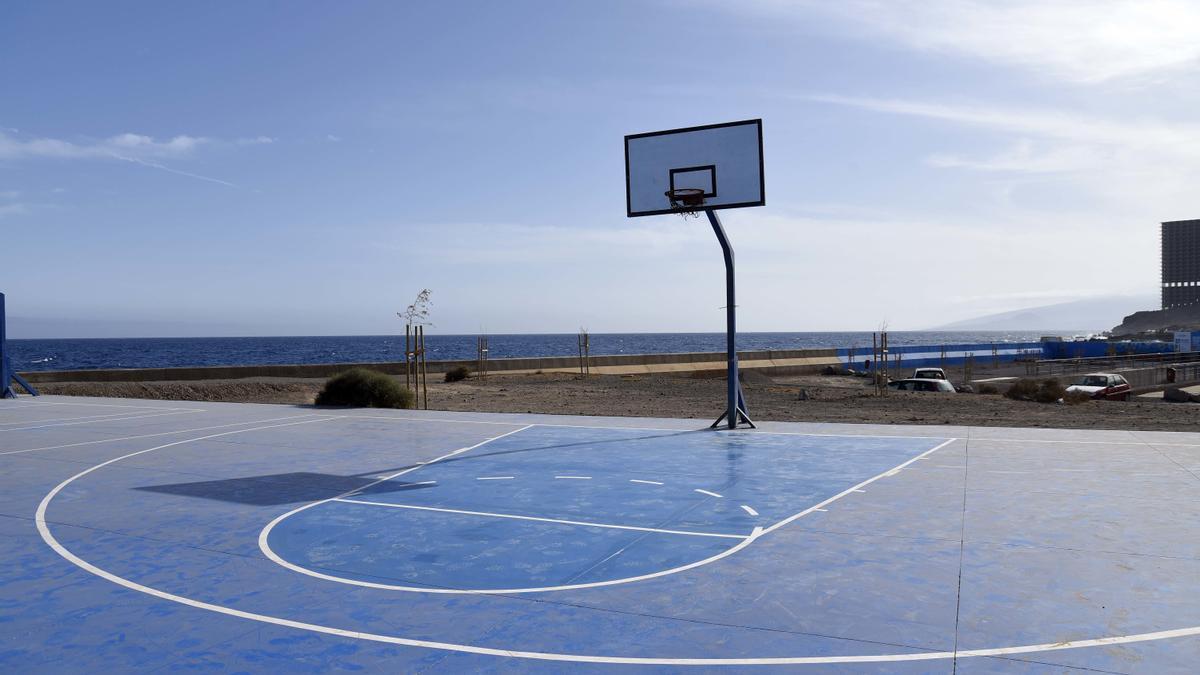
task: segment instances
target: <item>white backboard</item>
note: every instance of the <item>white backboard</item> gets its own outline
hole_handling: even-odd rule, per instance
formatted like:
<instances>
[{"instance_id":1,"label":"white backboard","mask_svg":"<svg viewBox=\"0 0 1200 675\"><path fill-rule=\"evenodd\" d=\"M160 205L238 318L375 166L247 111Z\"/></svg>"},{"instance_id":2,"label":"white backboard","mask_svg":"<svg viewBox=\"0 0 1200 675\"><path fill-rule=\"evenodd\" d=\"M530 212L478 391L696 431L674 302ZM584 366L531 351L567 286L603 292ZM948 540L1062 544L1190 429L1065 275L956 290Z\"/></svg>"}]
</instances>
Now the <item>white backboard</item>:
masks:
<instances>
[{"instance_id":1,"label":"white backboard","mask_svg":"<svg viewBox=\"0 0 1200 675\"><path fill-rule=\"evenodd\" d=\"M629 135L625 137L627 212L628 217L656 215L676 212L666 194L670 189L699 188L706 190L703 208L721 209L765 205L762 145L762 123L760 119Z\"/></svg>"}]
</instances>

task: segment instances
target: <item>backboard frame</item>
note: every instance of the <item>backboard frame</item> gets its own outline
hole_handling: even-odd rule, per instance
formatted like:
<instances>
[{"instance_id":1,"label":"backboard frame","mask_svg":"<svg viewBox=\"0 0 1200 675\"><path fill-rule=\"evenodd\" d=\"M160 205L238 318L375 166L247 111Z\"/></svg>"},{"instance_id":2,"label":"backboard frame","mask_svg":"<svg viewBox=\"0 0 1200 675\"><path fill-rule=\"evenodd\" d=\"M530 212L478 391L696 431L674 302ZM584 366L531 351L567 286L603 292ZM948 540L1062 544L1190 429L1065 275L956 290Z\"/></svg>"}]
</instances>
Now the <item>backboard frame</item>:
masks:
<instances>
[{"instance_id":1,"label":"backboard frame","mask_svg":"<svg viewBox=\"0 0 1200 675\"><path fill-rule=\"evenodd\" d=\"M759 195L757 200L744 201L722 204L704 204L702 209L722 209L765 206L765 167L763 149L762 118L757 118L723 123L688 127L626 135L625 140L625 168L627 217L637 217L678 213L680 209L670 208L634 211L632 201L630 155L630 142L645 138L742 126L755 126L757 134L758 178ZM677 174L682 172L711 170L712 195L706 191L706 197L716 196L717 166L710 164L702 164L694 166L675 167L668 170L671 190L675 188L674 179Z\"/></svg>"}]
</instances>

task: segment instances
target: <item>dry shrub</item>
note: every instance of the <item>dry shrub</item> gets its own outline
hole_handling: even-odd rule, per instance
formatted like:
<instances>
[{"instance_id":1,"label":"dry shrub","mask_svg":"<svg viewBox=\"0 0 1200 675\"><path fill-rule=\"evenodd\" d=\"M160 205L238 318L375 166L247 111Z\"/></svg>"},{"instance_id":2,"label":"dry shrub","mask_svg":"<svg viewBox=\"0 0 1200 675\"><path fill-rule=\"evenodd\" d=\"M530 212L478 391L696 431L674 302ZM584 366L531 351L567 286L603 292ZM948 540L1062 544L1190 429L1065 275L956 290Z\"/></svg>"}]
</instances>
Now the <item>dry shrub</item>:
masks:
<instances>
[{"instance_id":1,"label":"dry shrub","mask_svg":"<svg viewBox=\"0 0 1200 675\"><path fill-rule=\"evenodd\" d=\"M1023 401L1033 401L1038 391L1038 384L1036 380L1030 379L1021 379L1009 386L1004 395L1008 399Z\"/></svg>"},{"instance_id":2,"label":"dry shrub","mask_svg":"<svg viewBox=\"0 0 1200 675\"><path fill-rule=\"evenodd\" d=\"M1036 401L1042 403L1053 403L1063 398L1066 393L1065 389L1057 379L1047 379L1042 382L1035 397Z\"/></svg>"},{"instance_id":3,"label":"dry shrub","mask_svg":"<svg viewBox=\"0 0 1200 675\"><path fill-rule=\"evenodd\" d=\"M362 368L355 368L330 378L317 396L315 402L318 406L342 406L409 409L414 407L415 402L413 392L402 386L387 374Z\"/></svg>"}]
</instances>

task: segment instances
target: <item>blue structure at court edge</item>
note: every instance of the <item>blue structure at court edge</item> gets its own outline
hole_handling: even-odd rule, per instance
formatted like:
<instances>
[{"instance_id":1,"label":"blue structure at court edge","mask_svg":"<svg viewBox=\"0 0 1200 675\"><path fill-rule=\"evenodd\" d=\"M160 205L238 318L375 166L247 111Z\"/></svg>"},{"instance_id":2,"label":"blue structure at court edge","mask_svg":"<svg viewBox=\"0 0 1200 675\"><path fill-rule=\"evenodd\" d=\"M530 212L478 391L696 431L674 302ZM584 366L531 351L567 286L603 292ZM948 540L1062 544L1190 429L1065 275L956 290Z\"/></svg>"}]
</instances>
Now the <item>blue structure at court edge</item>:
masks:
<instances>
[{"instance_id":1,"label":"blue structure at court edge","mask_svg":"<svg viewBox=\"0 0 1200 675\"><path fill-rule=\"evenodd\" d=\"M19 375L15 371L12 367L6 344L5 307L5 295L0 292L0 398L16 398L17 394L11 385L14 381L34 396L39 395L35 388Z\"/></svg>"}]
</instances>

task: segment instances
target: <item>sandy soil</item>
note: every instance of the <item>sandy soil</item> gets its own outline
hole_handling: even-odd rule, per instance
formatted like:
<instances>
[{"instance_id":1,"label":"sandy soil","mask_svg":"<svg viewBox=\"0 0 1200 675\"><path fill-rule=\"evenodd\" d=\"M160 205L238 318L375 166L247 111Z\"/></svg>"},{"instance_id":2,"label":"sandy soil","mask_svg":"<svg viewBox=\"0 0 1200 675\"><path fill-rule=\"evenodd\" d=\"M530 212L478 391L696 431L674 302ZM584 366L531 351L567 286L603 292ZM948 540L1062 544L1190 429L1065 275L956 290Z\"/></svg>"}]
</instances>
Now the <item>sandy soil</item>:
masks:
<instances>
[{"instance_id":1,"label":"sandy soil","mask_svg":"<svg viewBox=\"0 0 1200 675\"><path fill-rule=\"evenodd\" d=\"M1092 402L1072 406L1011 401L997 395L890 392L886 397L874 397L867 381L859 378L813 376L778 378L750 374L744 387L751 414L757 420L903 424L947 424L989 426L1200 431L1200 405L1163 403L1158 401ZM501 375L449 384L429 381L429 408L441 410L715 419L724 406L724 380L661 375L645 376L595 376L585 379L563 374ZM39 385L44 393L157 399L309 404L321 386L322 380L274 378L186 382L102 383L58 383Z\"/></svg>"}]
</instances>

